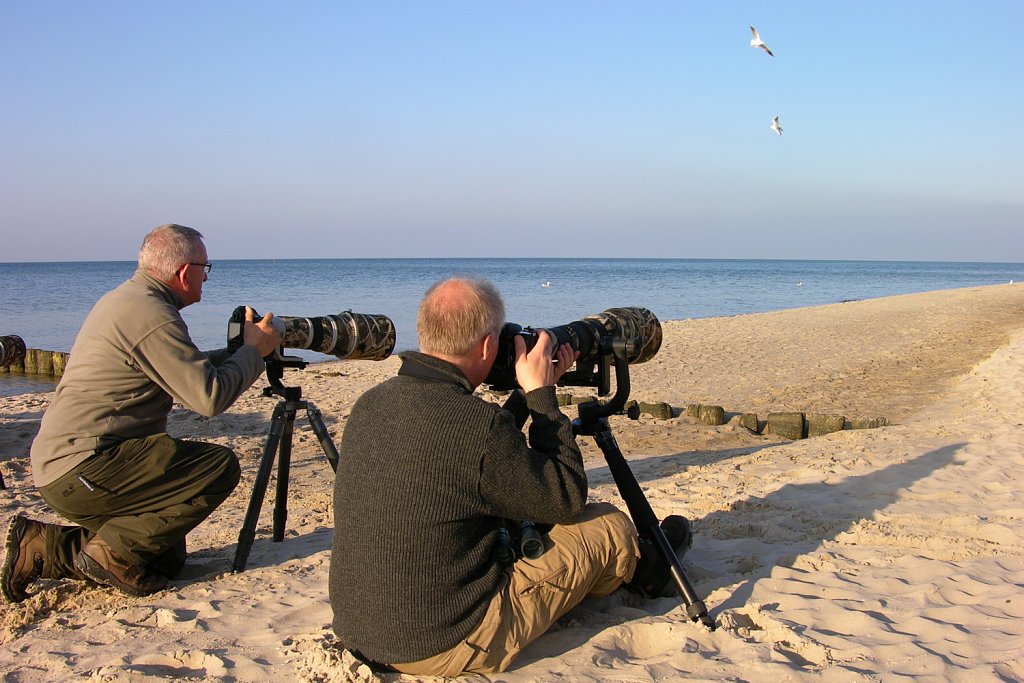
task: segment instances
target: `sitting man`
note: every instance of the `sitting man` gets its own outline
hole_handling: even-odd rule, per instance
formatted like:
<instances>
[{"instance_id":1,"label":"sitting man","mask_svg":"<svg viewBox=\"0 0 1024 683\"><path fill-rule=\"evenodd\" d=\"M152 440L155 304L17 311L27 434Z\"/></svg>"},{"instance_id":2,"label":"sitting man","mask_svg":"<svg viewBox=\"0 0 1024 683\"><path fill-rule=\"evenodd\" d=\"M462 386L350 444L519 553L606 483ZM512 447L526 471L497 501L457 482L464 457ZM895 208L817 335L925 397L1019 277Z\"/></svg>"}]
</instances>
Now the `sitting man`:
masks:
<instances>
[{"instance_id":1,"label":"sitting man","mask_svg":"<svg viewBox=\"0 0 1024 683\"><path fill-rule=\"evenodd\" d=\"M329 585L334 630L343 646L368 663L408 674L453 676L466 672L501 672L525 646L588 595L608 595L636 575L663 588L670 579L667 569L642 556L630 517L606 503L587 504L588 487L583 461L568 420L559 410L554 385L578 355L565 343L552 360L548 334L542 331L529 353L523 338L515 337L517 389L502 407L473 395L495 363L505 308L496 289L487 281L453 279L434 284L420 304L417 326L421 352L405 352L399 375L366 392L355 404L344 431L334 495L335 523ZM539 559L520 558L512 564L500 560L500 532L508 520L528 520L551 527ZM521 431L529 416L529 444ZM669 542L686 547L675 533ZM680 519L688 542L687 520Z\"/></svg>"},{"instance_id":2,"label":"sitting man","mask_svg":"<svg viewBox=\"0 0 1024 683\"><path fill-rule=\"evenodd\" d=\"M240 471L236 455L226 446L173 439L165 431L173 400L209 417L225 411L264 371L263 358L279 346L280 337L271 324L271 313L256 325L248 308L241 348L201 353L192 342L179 310L199 301L210 266L200 232L174 224L157 227L146 236L138 256L138 269L131 278L101 298L84 321L63 374L31 449L32 475L42 497L57 513L79 526L47 524L17 515L10 525L0 577L0 592L13 603L27 598L26 588L38 578L79 578L110 585L129 595L142 596L162 589L185 564L185 536L227 498L239 481Z\"/></svg>"}]
</instances>

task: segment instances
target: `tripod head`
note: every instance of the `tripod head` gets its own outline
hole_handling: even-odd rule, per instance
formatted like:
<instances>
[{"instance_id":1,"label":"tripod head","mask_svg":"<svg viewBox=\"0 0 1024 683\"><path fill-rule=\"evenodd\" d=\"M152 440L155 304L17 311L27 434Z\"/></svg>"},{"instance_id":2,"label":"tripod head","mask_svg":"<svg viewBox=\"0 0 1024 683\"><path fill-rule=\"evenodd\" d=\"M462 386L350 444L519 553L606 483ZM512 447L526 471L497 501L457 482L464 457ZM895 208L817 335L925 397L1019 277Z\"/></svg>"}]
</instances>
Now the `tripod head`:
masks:
<instances>
[{"instance_id":1,"label":"tripod head","mask_svg":"<svg viewBox=\"0 0 1024 683\"><path fill-rule=\"evenodd\" d=\"M603 403L597 400L578 404L579 418L573 421L573 429L576 434L593 435L600 422L611 415L622 413L631 389L628 359L632 342L621 337L604 336L600 340L600 351L599 358L591 367L566 373L560 383L576 386L597 386L600 395L607 395L610 391L610 381L611 367L615 372L615 393L610 399Z\"/></svg>"},{"instance_id":2,"label":"tripod head","mask_svg":"<svg viewBox=\"0 0 1024 683\"><path fill-rule=\"evenodd\" d=\"M304 369L308 364L297 356L271 356L265 359L266 367L266 375L270 386L263 389L263 395L268 397L276 395L288 401L296 401L301 400L302 392L300 387L284 387L282 380L285 367Z\"/></svg>"}]
</instances>

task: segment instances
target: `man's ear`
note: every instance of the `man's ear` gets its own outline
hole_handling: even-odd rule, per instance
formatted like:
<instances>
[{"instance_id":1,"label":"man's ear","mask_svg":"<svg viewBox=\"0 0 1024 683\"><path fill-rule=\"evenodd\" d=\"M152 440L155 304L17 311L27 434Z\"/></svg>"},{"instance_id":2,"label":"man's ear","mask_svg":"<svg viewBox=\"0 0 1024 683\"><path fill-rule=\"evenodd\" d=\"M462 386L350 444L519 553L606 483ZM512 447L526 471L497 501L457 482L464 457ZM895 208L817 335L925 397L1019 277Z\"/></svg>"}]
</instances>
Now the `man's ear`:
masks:
<instances>
[{"instance_id":1,"label":"man's ear","mask_svg":"<svg viewBox=\"0 0 1024 683\"><path fill-rule=\"evenodd\" d=\"M481 352L481 360L488 361L497 357L498 341L496 334L490 333L482 339L480 348Z\"/></svg>"},{"instance_id":2,"label":"man's ear","mask_svg":"<svg viewBox=\"0 0 1024 683\"><path fill-rule=\"evenodd\" d=\"M182 265L174 274L172 278L168 283L171 288L180 295L183 295L188 290L187 265Z\"/></svg>"}]
</instances>

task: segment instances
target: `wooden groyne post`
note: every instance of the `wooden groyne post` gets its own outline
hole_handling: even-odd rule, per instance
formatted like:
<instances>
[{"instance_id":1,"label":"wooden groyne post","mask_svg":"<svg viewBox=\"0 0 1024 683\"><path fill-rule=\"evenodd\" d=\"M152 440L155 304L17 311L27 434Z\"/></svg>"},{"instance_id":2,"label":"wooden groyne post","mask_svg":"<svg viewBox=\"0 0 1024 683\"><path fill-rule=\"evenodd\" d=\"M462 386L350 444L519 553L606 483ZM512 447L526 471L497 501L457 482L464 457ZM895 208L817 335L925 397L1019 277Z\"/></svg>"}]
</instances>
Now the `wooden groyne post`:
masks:
<instances>
[{"instance_id":1,"label":"wooden groyne post","mask_svg":"<svg viewBox=\"0 0 1024 683\"><path fill-rule=\"evenodd\" d=\"M20 373L45 375L57 377L62 376L69 356L68 352L63 352L26 348L25 343L22 338L16 335L0 336L0 374Z\"/></svg>"}]
</instances>

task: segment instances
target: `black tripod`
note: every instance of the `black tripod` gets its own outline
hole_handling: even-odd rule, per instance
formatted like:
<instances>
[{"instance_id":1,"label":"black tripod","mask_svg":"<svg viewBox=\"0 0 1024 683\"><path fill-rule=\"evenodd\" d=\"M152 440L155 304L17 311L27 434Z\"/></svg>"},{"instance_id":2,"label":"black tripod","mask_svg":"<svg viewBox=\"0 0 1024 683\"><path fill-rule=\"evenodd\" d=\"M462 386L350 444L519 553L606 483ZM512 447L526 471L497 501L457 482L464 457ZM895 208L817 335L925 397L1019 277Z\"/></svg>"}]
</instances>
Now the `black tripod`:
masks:
<instances>
[{"instance_id":1,"label":"black tripod","mask_svg":"<svg viewBox=\"0 0 1024 683\"><path fill-rule=\"evenodd\" d=\"M323 421L322 413L311 402L301 399L301 387L284 387L281 381L284 367L304 368L306 363L294 357L284 357L267 361L266 374L271 386L263 390L264 396L277 395L283 397L274 409L268 438L254 484L253 490L239 538L232 569L234 573L242 572L245 568L250 550L254 540L256 527L276 454L279 454L275 506L273 516L273 542L283 541L284 528L287 517L287 489L291 459L292 439L295 417L298 410L304 408L311 426L333 470L336 470L339 454Z\"/></svg>"},{"instance_id":2,"label":"black tripod","mask_svg":"<svg viewBox=\"0 0 1024 683\"><path fill-rule=\"evenodd\" d=\"M686 606L686 612L691 621L699 621L713 631L717 626L689 581L681 564L663 531L657 518L615 440L607 419L609 415L621 413L629 394L630 386L625 340L606 338L601 340L603 357L613 359L616 377L616 393L607 403L591 402L579 404L579 418L573 421L573 434L592 436L601 450L620 493L625 502L641 539L653 543L661 559L669 568L676 587ZM599 367L597 384L607 393L608 380L607 375L608 366L606 362ZM579 379L575 374L569 381Z\"/></svg>"}]
</instances>

